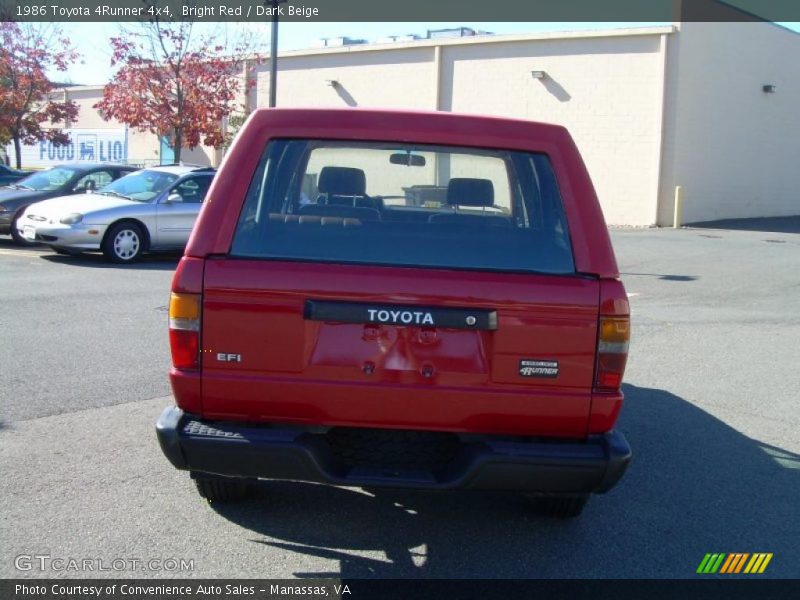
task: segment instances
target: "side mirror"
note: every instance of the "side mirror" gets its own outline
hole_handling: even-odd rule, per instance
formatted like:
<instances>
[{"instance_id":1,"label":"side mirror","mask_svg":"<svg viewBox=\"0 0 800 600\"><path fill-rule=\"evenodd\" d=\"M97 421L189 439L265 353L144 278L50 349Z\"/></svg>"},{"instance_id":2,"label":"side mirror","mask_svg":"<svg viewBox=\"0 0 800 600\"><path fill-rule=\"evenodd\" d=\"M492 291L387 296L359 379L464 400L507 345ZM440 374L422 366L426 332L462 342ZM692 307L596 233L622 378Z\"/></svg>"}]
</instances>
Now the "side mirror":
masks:
<instances>
[{"instance_id":1,"label":"side mirror","mask_svg":"<svg viewBox=\"0 0 800 600\"><path fill-rule=\"evenodd\" d=\"M166 202L167 203L182 203L183 199L181 195L176 193L172 193L167 197Z\"/></svg>"}]
</instances>

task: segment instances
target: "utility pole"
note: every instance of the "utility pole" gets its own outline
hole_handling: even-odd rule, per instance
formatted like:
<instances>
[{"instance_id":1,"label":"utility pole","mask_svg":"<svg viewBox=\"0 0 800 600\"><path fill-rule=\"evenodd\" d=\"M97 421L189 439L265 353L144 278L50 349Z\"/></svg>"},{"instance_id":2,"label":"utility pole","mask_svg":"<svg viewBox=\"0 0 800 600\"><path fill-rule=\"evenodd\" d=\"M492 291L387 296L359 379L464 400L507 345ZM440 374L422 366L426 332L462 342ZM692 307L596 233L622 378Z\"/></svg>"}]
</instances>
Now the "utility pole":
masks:
<instances>
[{"instance_id":1,"label":"utility pole","mask_svg":"<svg viewBox=\"0 0 800 600\"><path fill-rule=\"evenodd\" d=\"M278 22L279 8L280 4L287 2L289 0L265 0L265 6L269 6L272 10L271 14L272 18L271 35L270 68L270 86L269 107L275 107L277 95L277 66L278 44Z\"/></svg>"}]
</instances>

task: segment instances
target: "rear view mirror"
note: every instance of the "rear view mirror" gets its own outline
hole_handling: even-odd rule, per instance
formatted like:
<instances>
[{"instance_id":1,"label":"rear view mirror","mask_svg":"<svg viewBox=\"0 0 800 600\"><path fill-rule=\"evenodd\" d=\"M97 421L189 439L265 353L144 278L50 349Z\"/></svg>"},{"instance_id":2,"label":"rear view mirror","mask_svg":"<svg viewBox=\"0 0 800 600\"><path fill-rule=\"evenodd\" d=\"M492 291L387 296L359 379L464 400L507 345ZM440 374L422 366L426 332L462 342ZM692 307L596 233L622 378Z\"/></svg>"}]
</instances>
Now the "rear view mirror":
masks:
<instances>
[{"instance_id":1,"label":"rear view mirror","mask_svg":"<svg viewBox=\"0 0 800 600\"><path fill-rule=\"evenodd\" d=\"M390 155L390 163L392 164L410 166L417 166L421 167L426 165L426 160L424 156L412 154L410 151L405 153L397 153Z\"/></svg>"},{"instance_id":2,"label":"rear view mirror","mask_svg":"<svg viewBox=\"0 0 800 600\"><path fill-rule=\"evenodd\" d=\"M167 203L179 203L183 202L183 199L181 195L176 193L173 193L168 196L166 200Z\"/></svg>"},{"instance_id":3,"label":"rear view mirror","mask_svg":"<svg viewBox=\"0 0 800 600\"><path fill-rule=\"evenodd\" d=\"M84 184L84 190L88 193L92 192L96 190L96 184L95 180L89 179Z\"/></svg>"}]
</instances>

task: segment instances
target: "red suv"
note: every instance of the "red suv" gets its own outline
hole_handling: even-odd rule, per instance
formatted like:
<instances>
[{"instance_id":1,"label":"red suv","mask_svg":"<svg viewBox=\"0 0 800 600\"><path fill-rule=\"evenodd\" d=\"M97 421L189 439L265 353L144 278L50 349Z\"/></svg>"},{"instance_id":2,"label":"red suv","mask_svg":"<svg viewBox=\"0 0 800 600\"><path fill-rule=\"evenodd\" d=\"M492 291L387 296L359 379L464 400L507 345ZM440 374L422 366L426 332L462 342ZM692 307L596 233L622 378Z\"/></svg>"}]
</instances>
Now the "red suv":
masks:
<instances>
[{"instance_id":1,"label":"red suv","mask_svg":"<svg viewBox=\"0 0 800 600\"><path fill-rule=\"evenodd\" d=\"M173 280L168 324L173 364L170 374L176 404L162 413L156 428L163 452L175 467L190 471L201 495L213 501L238 498L258 479L306 480L336 485L511 490L530 494L541 511L558 516L579 515L590 493L605 493L622 477L631 453L624 436L613 428L623 400L621 384L628 351L629 307L598 200L575 144L564 127L517 120L439 113L372 110L262 109L249 118L220 169Z\"/></svg>"}]
</instances>

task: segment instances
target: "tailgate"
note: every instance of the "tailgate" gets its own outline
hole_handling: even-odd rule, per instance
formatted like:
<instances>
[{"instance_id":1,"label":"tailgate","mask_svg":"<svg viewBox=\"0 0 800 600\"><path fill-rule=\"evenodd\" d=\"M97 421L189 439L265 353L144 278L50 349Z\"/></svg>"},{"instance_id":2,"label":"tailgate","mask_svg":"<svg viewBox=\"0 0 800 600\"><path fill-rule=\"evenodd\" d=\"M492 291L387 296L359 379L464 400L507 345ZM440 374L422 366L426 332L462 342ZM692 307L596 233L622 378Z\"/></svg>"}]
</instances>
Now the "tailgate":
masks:
<instances>
[{"instance_id":1,"label":"tailgate","mask_svg":"<svg viewBox=\"0 0 800 600\"><path fill-rule=\"evenodd\" d=\"M203 412L206 417L268 422L582 437L587 431L596 344L599 283L588 277L343 265L222 258L207 260L203 294L202 359Z\"/></svg>"}]
</instances>

